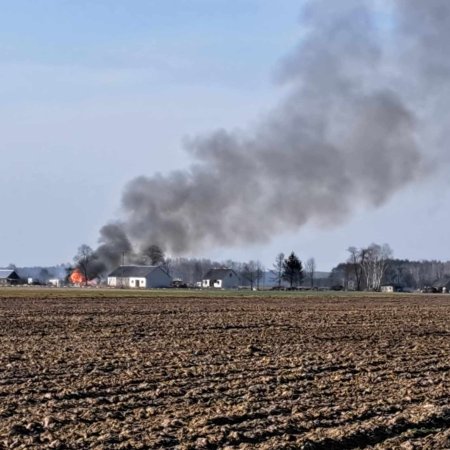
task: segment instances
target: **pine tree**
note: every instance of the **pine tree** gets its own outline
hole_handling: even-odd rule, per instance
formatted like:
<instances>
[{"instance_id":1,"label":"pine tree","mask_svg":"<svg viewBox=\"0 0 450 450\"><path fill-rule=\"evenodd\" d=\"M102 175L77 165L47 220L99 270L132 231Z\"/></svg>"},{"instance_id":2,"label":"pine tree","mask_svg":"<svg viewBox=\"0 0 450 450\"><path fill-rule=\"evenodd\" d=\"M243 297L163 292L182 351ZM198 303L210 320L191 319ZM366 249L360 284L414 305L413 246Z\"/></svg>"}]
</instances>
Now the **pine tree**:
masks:
<instances>
[{"instance_id":1,"label":"pine tree","mask_svg":"<svg viewBox=\"0 0 450 450\"><path fill-rule=\"evenodd\" d=\"M295 285L299 285L303 279L303 268L302 263L299 259L292 251L288 258L283 261L283 280L287 281L291 288Z\"/></svg>"}]
</instances>

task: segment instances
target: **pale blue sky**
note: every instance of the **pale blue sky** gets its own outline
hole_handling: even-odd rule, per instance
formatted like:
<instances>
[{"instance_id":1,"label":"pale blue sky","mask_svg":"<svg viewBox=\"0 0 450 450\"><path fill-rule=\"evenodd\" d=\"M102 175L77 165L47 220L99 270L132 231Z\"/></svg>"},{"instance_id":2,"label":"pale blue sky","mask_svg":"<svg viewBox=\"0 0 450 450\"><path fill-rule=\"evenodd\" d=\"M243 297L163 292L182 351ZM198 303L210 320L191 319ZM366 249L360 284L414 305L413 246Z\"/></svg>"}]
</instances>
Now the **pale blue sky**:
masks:
<instances>
[{"instance_id":1,"label":"pale blue sky","mask_svg":"<svg viewBox=\"0 0 450 450\"><path fill-rule=\"evenodd\" d=\"M13 262L19 265L47 265L70 261L79 244L86 242L95 247L99 227L116 216L124 183L135 176L187 166L190 162L182 147L183 138L219 128L244 128L258 120L284 94L274 81L278 61L294 47L303 32L298 19L302 1L284 0L62 0L0 0L0 189L3 199L0 226L0 266ZM329 269L343 257L348 245L369 245L372 241L390 243L398 257L448 259L450 239L446 230L450 201L444 176L440 176L419 186L411 187L393 198L387 205L377 211L361 210L346 224L324 231L309 226L292 235L279 236L265 246L225 250L217 249L208 254L196 255L221 259L260 259L269 266L277 252L295 250L303 259L315 255L320 269Z\"/></svg>"}]
</instances>

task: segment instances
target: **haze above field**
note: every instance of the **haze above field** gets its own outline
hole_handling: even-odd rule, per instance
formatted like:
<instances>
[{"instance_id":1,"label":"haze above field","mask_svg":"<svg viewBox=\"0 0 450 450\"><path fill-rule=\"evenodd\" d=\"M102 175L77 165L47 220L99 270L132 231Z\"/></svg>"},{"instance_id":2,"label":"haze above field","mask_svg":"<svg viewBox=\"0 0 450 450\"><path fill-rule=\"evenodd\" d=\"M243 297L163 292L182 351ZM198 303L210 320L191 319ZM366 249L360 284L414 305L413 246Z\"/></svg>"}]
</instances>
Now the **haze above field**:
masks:
<instances>
[{"instance_id":1,"label":"haze above field","mask_svg":"<svg viewBox=\"0 0 450 450\"><path fill-rule=\"evenodd\" d=\"M0 266L13 262L18 265L49 264L70 261L80 243L96 244L99 228L116 215L123 187L133 177L185 168L191 162L182 145L184 137L207 133L218 128L233 129L251 126L277 103L285 91L274 80L280 61L296 46L305 31L299 19L302 1L243 0L238 2L195 0L150 2L139 0L127 3L118 0L63 2L46 0L39 2L19 0L2 5L0 21L0 95L1 141L0 186L2 205ZM409 185L378 209L361 208L344 224L323 230L309 224L298 232L281 235L262 245L203 251L197 255L219 259L259 259L269 266L277 252L295 250L303 260L314 255L319 269L327 270L345 257L345 250L349 245L364 246L373 241L390 243L397 257L416 259L449 259L450 237L446 231L450 198L443 156L430 149L437 171L419 184ZM389 26L380 8L380 23Z\"/></svg>"}]
</instances>

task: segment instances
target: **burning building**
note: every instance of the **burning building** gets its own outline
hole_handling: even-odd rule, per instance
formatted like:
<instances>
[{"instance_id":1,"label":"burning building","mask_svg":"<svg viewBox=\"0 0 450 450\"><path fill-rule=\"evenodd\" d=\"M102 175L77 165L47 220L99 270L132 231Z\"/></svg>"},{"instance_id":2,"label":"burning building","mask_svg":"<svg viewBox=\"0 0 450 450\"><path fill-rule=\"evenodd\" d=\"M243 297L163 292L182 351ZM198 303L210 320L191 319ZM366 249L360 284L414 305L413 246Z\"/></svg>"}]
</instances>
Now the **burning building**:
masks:
<instances>
[{"instance_id":1,"label":"burning building","mask_svg":"<svg viewBox=\"0 0 450 450\"><path fill-rule=\"evenodd\" d=\"M86 278L83 274L80 269L76 268L72 272L69 276L69 280L70 284L75 285L81 286L86 284Z\"/></svg>"}]
</instances>

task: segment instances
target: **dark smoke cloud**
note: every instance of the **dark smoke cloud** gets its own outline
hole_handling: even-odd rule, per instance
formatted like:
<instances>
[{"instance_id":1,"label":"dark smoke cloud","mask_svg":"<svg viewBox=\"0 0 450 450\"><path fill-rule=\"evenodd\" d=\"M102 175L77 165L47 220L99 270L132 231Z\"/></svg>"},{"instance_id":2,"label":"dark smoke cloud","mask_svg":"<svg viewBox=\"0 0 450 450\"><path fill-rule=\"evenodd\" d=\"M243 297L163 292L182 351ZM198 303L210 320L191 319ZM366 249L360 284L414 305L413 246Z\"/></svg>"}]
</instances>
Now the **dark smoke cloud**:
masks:
<instances>
[{"instance_id":1,"label":"dark smoke cloud","mask_svg":"<svg viewBox=\"0 0 450 450\"><path fill-rule=\"evenodd\" d=\"M433 0L429 1L415 0L396 0L399 13L399 27L403 35L404 52L405 60L411 61L411 67L415 72L414 76L420 76L419 81L427 83L427 89L434 93L435 89L441 89L445 84L447 91L449 86L450 66L450 61L447 56L450 49L450 3L446 0Z\"/></svg>"},{"instance_id":2,"label":"dark smoke cloud","mask_svg":"<svg viewBox=\"0 0 450 450\"><path fill-rule=\"evenodd\" d=\"M108 268L116 266L120 264L125 254L128 255L132 252L132 247L121 224L116 223L106 225L101 228L100 233L99 246L96 251L96 255L99 260L106 264Z\"/></svg>"},{"instance_id":3,"label":"dark smoke cloud","mask_svg":"<svg viewBox=\"0 0 450 450\"><path fill-rule=\"evenodd\" d=\"M90 279L99 276L104 275L122 263L125 255L128 257L127 262L135 262L136 256L134 255L132 246L128 239L124 230L123 224L117 223L112 223L103 226L100 230L99 246L90 258L88 266L88 275Z\"/></svg>"},{"instance_id":4,"label":"dark smoke cloud","mask_svg":"<svg viewBox=\"0 0 450 450\"><path fill-rule=\"evenodd\" d=\"M138 249L154 243L173 253L179 254L210 247L266 242L276 233L296 230L308 222L326 226L341 223L360 207L380 206L405 186L420 179L426 170L427 128L432 117L439 87L448 86L450 66L447 49L450 44L450 2L446 0L394 0L384 2L392 11L391 23L386 23L375 11L375 1L351 0L315 0L309 2L302 15L302 26L309 31L298 47L279 67L277 78L288 89L288 95L255 129L238 132L219 131L191 139L186 145L194 161L190 168L165 175L142 176L131 181L126 187L122 198L123 222L117 229L123 234L119 240L121 248L128 248L130 240ZM425 103L428 109L428 117L421 109ZM110 239L103 244L109 246L116 239Z\"/></svg>"}]
</instances>

